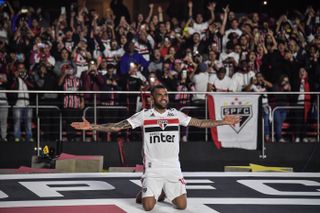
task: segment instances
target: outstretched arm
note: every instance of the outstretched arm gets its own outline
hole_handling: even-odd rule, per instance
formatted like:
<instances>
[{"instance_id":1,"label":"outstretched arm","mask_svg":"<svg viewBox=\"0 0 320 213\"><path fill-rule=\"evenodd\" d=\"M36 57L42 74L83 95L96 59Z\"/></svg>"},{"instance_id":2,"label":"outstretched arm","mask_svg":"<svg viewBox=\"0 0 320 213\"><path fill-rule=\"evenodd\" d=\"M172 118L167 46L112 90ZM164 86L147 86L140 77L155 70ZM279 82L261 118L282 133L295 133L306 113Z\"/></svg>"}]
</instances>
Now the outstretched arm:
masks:
<instances>
[{"instance_id":1,"label":"outstretched arm","mask_svg":"<svg viewBox=\"0 0 320 213\"><path fill-rule=\"evenodd\" d=\"M202 128L210 128L223 125L232 125L236 124L240 122L240 116L237 116L227 115L222 119L224 120L217 120L203 119L191 118L190 122L189 122L188 126L192 126Z\"/></svg>"},{"instance_id":2,"label":"outstretched arm","mask_svg":"<svg viewBox=\"0 0 320 213\"><path fill-rule=\"evenodd\" d=\"M84 118L83 117L83 122L75 122L71 123L71 126L76 129L79 130L92 130L108 132L117 132L121 130L126 129L132 128L132 127L128 121L126 120L121 121L117 123L99 124L91 124Z\"/></svg>"}]
</instances>

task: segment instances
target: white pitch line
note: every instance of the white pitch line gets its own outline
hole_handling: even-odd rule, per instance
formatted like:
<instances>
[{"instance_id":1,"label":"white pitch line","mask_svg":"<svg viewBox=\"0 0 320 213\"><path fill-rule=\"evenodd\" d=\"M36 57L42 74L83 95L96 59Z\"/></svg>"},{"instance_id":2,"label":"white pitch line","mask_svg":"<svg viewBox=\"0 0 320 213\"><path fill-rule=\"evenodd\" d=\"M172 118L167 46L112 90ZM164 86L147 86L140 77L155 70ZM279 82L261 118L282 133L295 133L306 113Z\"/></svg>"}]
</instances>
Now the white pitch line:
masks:
<instances>
[{"instance_id":1,"label":"white pitch line","mask_svg":"<svg viewBox=\"0 0 320 213\"><path fill-rule=\"evenodd\" d=\"M142 175L142 173L124 173L119 173L62 173L28 174L10 174L0 175L0 180L28 179L34 178L35 179L44 179L65 178L99 178L128 177L130 178L135 177L140 178ZM184 177L291 177L296 178L294 177L309 178L320 178L320 173L293 173L261 172L254 173L248 172L183 172Z\"/></svg>"}]
</instances>

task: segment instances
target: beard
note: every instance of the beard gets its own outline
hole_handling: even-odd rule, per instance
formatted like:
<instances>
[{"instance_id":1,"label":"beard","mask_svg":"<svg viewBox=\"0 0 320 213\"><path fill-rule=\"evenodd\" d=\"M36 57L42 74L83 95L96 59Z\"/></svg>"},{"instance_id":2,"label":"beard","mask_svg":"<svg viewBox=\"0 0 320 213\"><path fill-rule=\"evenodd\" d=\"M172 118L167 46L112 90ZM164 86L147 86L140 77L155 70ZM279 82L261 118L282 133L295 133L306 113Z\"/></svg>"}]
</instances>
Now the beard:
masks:
<instances>
[{"instance_id":1,"label":"beard","mask_svg":"<svg viewBox=\"0 0 320 213\"><path fill-rule=\"evenodd\" d=\"M168 104L166 102L165 106L164 106L159 103L154 103L154 107L158 109L163 110L167 109Z\"/></svg>"}]
</instances>

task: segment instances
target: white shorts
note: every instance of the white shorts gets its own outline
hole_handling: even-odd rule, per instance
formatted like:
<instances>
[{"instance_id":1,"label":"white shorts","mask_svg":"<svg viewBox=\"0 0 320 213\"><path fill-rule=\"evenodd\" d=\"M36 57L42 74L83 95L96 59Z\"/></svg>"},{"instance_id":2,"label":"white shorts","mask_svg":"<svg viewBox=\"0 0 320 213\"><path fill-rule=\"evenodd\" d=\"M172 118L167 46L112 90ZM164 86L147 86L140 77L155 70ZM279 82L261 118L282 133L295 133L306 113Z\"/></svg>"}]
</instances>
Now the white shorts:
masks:
<instances>
[{"instance_id":1,"label":"white shorts","mask_svg":"<svg viewBox=\"0 0 320 213\"><path fill-rule=\"evenodd\" d=\"M166 196L166 198L172 201L177 197L182 196L180 195L186 194L186 183L184 179L182 178L174 180L168 180L167 178L159 177L144 177L142 180L142 198L147 197L153 197L157 200L161 194L162 190L163 190Z\"/></svg>"}]
</instances>

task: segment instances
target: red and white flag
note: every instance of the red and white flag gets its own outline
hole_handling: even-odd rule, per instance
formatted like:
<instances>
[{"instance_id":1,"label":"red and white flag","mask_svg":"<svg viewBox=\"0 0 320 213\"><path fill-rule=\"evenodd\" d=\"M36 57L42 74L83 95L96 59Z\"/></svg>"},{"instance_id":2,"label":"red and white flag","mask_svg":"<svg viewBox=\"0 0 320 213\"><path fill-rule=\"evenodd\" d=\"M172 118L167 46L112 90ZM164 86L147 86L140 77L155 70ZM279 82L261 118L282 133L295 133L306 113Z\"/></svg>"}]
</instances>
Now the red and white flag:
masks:
<instances>
[{"instance_id":1,"label":"red and white flag","mask_svg":"<svg viewBox=\"0 0 320 213\"><path fill-rule=\"evenodd\" d=\"M211 135L213 140L215 144L218 149L222 147L227 148L239 148L251 150L257 150L258 132L258 123L259 95L218 95L212 94L208 96L208 103L209 115L210 119L218 120L222 120L225 115L239 115L241 118L241 122L233 126L220 126L211 129Z\"/></svg>"}]
</instances>

